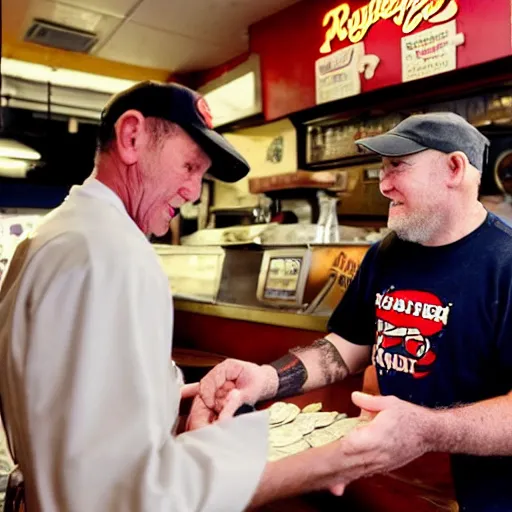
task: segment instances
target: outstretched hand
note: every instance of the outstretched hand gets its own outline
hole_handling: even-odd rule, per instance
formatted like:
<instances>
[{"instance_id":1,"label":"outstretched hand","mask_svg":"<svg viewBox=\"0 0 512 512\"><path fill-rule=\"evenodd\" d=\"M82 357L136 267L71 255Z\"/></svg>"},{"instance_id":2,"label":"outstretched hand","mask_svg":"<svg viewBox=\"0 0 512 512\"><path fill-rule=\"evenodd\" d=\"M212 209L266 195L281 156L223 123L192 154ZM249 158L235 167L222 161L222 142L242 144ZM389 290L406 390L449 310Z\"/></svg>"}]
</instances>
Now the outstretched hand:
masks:
<instances>
[{"instance_id":1,"label":"outstretched hand","mask_svg":"<svg viewBox=\"0 0 512 512\"><path fill-rule=\"evenodd\" d=\"M374 396L359 392L353 392L352 399L354 404L361 408L363 418L368 419L373 418L367 424L356 429L341 441L343 456L346 463L346 473L350 478L342 483L331 488L331 492L336 495L341 495L344 491L346 485L352 481L375 474L388 472L403 466L427 452L431 449L428 441L432 411L399 399L393 396Z\"/></svg>"}]
</instances>

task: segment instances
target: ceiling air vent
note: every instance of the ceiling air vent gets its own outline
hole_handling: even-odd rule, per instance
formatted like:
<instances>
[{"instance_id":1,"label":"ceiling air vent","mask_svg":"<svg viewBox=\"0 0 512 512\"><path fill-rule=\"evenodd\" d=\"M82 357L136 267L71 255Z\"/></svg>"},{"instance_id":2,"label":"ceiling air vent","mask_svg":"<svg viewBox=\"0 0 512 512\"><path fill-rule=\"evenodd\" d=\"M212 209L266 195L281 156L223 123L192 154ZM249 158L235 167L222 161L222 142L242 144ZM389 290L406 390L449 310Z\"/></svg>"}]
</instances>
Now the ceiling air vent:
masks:
<instances>
[{"instance_id":1,"label":"ceiling air vent","mask_svg":"<svg viewBox=\"0 0 512 512\"><path fill-rule=\"evenodd\" d=\"M25 34L24 40L38 44L66 50L87 53L94 45L98 40L97 35L93 33L39 19L35 19Z\"/></svg>"}]
</instances>

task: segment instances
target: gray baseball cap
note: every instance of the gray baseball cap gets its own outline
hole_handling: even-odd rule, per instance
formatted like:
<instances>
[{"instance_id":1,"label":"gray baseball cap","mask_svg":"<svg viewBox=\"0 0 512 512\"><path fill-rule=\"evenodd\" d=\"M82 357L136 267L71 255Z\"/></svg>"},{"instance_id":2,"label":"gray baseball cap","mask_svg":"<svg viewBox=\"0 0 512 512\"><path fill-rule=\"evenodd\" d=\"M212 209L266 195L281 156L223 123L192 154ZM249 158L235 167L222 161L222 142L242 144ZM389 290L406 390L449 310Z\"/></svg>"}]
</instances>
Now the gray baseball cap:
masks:
<instances>
[{"instance_id":1,"label":"gray baseball cap","mask_svg":"<svg viewBox=\"0 0 512 512\"><path fill-rule=\"evenodd\" d=\"M486 163L490 141L462 117L450 112L438 112L425 114L413 115L405 119L392 129L384 134L358 140L354 142L374 153L388 157L404 156L418 153L427 149L434 149L448 154L457 151L464 152L472 165L481 171Z\"/></svg>"}]
</instances>

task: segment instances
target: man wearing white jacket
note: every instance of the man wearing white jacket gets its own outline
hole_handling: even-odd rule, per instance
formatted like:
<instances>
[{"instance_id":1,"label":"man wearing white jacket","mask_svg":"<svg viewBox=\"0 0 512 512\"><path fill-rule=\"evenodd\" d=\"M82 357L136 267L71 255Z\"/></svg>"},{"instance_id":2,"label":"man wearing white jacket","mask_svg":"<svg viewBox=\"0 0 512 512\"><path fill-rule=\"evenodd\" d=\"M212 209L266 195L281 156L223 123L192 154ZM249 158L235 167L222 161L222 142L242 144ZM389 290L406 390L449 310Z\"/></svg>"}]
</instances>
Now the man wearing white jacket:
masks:
<instances>
[{"instance_id":1,"label":"man wearing white jacket","mask_svg":"<svg viewBox=\"0 0 512 512\"><path fill-rule=\"evenodd\" d=\"M0 403L11 450L24 476L27 511L201 511L230 512L309 490L333 488L342 484L343 461L337 443L267 464L267 412L249 414L176 436L172 432L178 416L181 381L177 370L170 362L173 322L173 307L167 279L146 236L165 234L177 209L185 202L198 198L202 179L206 171L220 180L235 181L248 174L248 164L212 127L211 116L203 97L179 85L144 82L114 97L103 110L94 172L83 185L73 187L64 203L46 217L30 236L20 243L2 283L0 294Z\"/></svg>"}]
</instances>

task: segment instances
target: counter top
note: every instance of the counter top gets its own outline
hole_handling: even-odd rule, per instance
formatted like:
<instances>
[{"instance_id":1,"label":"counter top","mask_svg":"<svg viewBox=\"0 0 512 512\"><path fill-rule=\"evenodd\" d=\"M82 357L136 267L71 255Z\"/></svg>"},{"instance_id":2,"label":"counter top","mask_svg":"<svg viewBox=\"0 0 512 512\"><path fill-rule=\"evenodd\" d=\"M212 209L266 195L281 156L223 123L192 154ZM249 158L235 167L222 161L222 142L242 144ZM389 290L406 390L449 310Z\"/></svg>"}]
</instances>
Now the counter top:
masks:
<instances>
[{"instance_id":1,"label":"counter top","mask_svg":"<svg viewBox=\"0 0 512 512\"><path fill-rule=\"evenodd\" d=\"M319 316L307 315L291 311L282 311L270 309L259 308L255 308L230 304L217 304L202 302L192 300L174 299L174 306L177 311L187 312L236 320L240 320L257 323L314 331L321 332L326 332L328 319L328 316Z\"/></svg>"}]
</instances>

